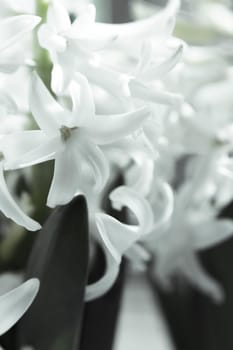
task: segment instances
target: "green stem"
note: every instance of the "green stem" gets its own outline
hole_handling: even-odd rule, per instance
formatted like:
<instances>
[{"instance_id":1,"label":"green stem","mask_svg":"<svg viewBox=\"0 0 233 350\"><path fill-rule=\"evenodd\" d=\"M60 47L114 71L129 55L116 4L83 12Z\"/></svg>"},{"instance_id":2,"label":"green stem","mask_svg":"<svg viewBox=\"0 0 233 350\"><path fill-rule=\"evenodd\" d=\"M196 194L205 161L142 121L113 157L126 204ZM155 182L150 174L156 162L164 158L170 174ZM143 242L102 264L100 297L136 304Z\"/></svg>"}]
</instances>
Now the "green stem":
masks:
<instances>
[{"instance_id":1,"label":"green stem","mask_svg":"<svg viewBox=\"0 0 233 350\"><path fill-rule=\"evenodd\" d=\"M39 75L45 84L47 88L51 91L51 76L52 64L48 54L48 51L42 48L39 44L37 35L35 35L34 40L34 52L36 64L36 70ZM46 20L46 16L49 3L49 1L43 0L38 0L36 6L36 14L42 18L42 22L43 24Z\"/></svg>"},{"instance_id":2,"label":"green stem","mask_svg":"<svg viewBox=\"0 0 233 350\"><path fill-rule=\"evenodd\" d=\"M32 195L32 200L35 207L34 218L43 224L48 215L50 211L46 206L46 202L49 189L51 181L53 170L53 162L45 162L45 163L34 166L32 170L32 183L31 187ZM38 74L41 78L51 93L51 76L52 64L48 54L47 50L43 49L39 44L37 35L35 35L34 42L34 52L36 64L36 70ZM49 0L37 0L36 9L36 14L42 18L42 23L46 22L46 17L47 11L49 4Z\"/></svg>"}]
</instances>

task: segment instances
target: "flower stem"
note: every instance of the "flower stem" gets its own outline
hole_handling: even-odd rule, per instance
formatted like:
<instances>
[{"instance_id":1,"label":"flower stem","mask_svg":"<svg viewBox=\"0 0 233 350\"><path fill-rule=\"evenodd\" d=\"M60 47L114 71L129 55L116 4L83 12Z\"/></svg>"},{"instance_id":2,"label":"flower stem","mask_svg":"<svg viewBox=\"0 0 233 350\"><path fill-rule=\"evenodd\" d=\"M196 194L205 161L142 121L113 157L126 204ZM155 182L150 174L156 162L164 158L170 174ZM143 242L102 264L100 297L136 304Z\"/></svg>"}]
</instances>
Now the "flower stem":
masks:
<instances>
[{"instance_id":1,"label":"flower stem","mask_svg":"<svg viewBox=\"0 0 233 350\"><path fill-rule=\"evenodd\" d=\"M53 171L53 162L49 161L35 166L32 169L32 182L31 186L32 200L34 204L35 210L34 214L34 218L41 223L43 223L48 215L50 211L46 206L46 201L49 188L51 181ZM47 50L43 49L39 44L37 35L35 35L34 40L34 52L36 64L36 70L50 92L52 93L51 88L51 76L52 64L48 54ZM36 14L42 18L42 24L46 21L46 17L47 11L49 4L50 0L37 0L36 5Z\"/></svg>"},{"instance_id":2,"label":"flower stem","mask_svg":"<svg viewBox=\"0 0 233 350\"><path fill-rule=\"evenodd\" d=\"M51 91L51 76L52 64L48 54L47 50L43 49L39 44L37 35L35 35L34 40L34 51L36 64L36 68L37 72L45 84L47 88ZM46 19L46 16L49 3L49 0L37 0L36 7L36 14L42 18L42 23L44 23Z\"/></svg>"}]
</instances>

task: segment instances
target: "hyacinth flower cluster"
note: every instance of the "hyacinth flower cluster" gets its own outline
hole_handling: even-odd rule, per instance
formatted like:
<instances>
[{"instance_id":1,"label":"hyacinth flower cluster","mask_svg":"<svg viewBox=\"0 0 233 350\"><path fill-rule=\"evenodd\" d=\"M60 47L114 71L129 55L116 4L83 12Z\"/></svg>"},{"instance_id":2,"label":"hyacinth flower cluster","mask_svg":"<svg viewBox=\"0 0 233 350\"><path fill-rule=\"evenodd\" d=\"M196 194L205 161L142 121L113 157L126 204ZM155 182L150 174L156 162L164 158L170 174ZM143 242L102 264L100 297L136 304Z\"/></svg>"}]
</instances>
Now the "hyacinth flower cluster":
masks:
<instances>
[{"instance_id":1,"label":"hyacinth flower cluster","mask_svg":"<svg viewBox=\"0 0 233 350\"><path fill-rule=\"evenodd\" d=\"M92 4L77 9L71 16L65 5L57 0L48 3L37 1L44 10L42 19L36 14L23 14L0 18L0 69L1 73L0 92L0 199L0 209L6 217L30 231L36 231L41 228L40 224L29 216L29 210L22 199L19 204L13 197L11 175L14 183L21 173L33 182L31 169L38 164L54 160L54 168L47 198L47 206L51 208L69 203L75 196L84 195L87 201L92 240L99 243L105 253L107 266L105 275L95 283L86 286L86 301L92 300L104 294L112 287L119 273L121 262L124 256L133 264L143 269L155 255L154 274L163 286L169 288L172 274L182 274L192 284L203 291L217 301L221 301L225 294L220 284L207 274L197 258L196 251L215 245L231 236L233 232L233 220L218 218L219 211L232 200L233 193L232 130L232 98L233 72L229 62L230 51L227 45L223 51L217 44L212 47L198 46L193 47L172 35L181 3L177 0L170 0L162 10L148 18L125 24L106 24L95 21L95 8ZM129 213L129 223L123 223L102 210L101 201L108 185L120 173L124 175L125 183L108 194L113 207L119 209L127 206ZM14 303L20 304L21 310L6 325L1 326L1 332L5 331L20 317L32 300L38 282L33 281L33 287L19 287ZM32 207L39 205L28 196L27 200ZM178 166L180 159L184 161L181 173Z\"/></svg>"}]
</instances>

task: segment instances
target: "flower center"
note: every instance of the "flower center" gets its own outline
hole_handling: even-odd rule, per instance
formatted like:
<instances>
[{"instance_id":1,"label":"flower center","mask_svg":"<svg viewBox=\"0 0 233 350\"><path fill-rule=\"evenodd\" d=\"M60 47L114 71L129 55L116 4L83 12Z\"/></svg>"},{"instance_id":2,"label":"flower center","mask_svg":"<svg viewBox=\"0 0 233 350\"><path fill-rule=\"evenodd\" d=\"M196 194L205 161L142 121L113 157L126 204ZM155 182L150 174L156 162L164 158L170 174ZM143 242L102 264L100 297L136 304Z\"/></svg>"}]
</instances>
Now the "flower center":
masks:
<instances>
[{"instance_id":1,"label":"flower center","mask_svg":"<svg viewBox=\"0 0 233 350\"><path fill-rule=\"evenodd\" d=\"M72 131L77 129L77 127L74 127L70 128L64 125L63 124L60 128L61 137L64 142L65 142L71 137L72 133Z\"/></svg>"}]
</instances>

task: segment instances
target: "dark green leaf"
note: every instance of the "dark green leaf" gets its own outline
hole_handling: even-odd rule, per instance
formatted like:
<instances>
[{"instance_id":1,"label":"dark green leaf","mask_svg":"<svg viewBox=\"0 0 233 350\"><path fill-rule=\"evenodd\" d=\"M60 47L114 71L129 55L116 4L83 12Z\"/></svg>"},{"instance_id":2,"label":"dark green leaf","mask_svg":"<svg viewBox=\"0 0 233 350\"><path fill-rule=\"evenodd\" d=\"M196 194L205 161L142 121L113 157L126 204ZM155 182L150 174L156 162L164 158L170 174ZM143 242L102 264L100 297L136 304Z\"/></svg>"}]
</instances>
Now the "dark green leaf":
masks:
<instances>
[{"instance_id":1,"label":"dark green leaf","mask_svg":"<svg viewBox=\"0 0 233 350\"><path fill-rule=\"evenodd\" d=\"M26 278L37 277L40 279L41 285L39 293L35 301L18 326L18 334L19 346L30 344L37 350L77 350L78 346L81 326L88 264L88 224L87 209L85 199L80 196L75 198L72 202L65 206L55 209L47 221L36 242L29 262L29 266Z\"/></svg>"}]
</instances>

